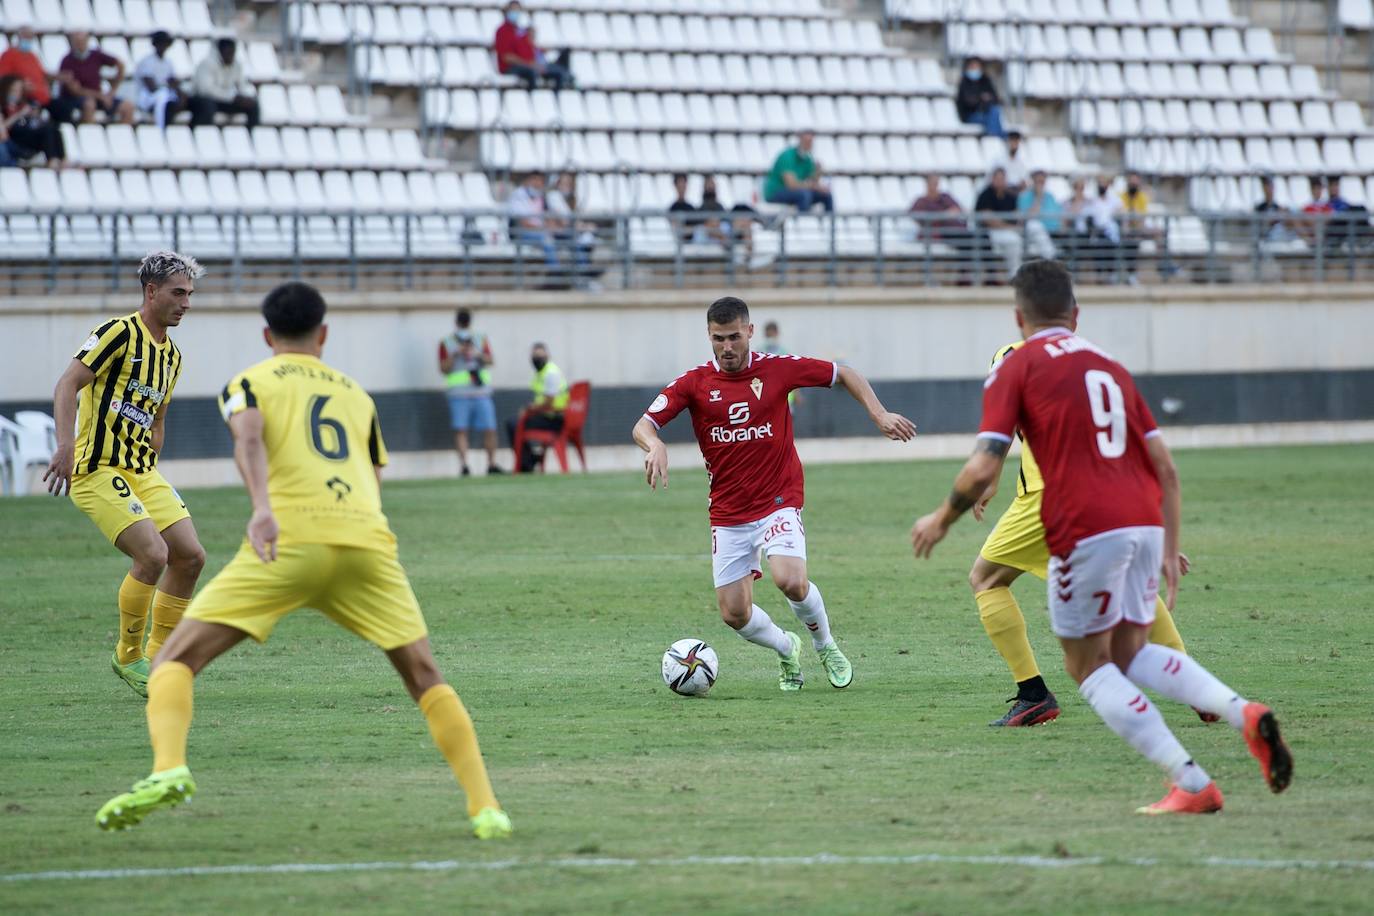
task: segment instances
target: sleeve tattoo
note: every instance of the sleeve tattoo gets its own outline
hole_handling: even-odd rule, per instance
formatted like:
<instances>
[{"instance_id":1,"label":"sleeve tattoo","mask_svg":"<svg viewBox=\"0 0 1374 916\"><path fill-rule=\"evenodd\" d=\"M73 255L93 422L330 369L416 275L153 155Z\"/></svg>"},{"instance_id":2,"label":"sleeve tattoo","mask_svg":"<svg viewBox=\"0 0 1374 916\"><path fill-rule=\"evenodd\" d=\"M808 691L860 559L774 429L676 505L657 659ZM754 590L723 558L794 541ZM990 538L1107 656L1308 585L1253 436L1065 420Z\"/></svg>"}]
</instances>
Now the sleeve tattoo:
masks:
<instances>
[{"instance_id":1,"label":"sleeve tattoo","mask_svg":"<svg viewBox=\"0 0 1374 916\"><path fill-rule=\"evenodd\" d=\"M1008 453L1010 446L1010 442L995 438L989 437L982 437L977 440L975 452L984 452L999 458L1004 456Z\"/></svg>"}]
</instances>

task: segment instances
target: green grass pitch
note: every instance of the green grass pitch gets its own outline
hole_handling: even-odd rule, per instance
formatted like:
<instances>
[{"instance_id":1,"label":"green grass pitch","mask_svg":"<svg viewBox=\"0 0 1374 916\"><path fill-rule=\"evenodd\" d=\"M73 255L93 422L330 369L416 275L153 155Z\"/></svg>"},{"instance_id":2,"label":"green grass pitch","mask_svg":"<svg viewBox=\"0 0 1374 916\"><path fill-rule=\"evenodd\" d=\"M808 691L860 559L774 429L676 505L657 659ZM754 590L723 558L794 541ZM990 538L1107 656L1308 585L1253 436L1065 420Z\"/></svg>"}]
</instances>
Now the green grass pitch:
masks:
<instances>
[{"instance_id":1,"label":"green grass pitch","mask_svg":"<svg viewBox=\"0 0 1374 916\"><path fill-rule=\"evenodd\" d=\"M1225 791L1227 810L1214 818L1142 819L1130 811L1163 795L1163 777L1102 726L1065 677L1045 619L1043 586L1027 577L1016 586L1044 672L1065 708L1061 720L1033 731L987 729L1013 691L1005 668L982 633L964 575L989 526L964 519L928 563L910 557L910 522L948 492L954 462L813 467L808 473L810 566L857 676L849 690L832 690L807 649L807 688L790 696L777 691L775 661L719 623L711 589L704 475L698 466L676 466L669 491L653 494L631 475L390 483L384 497L442 666L473 713L495 785L518 830L511 842L482 845L468 836L462 799L413 706L380 654L309 610L290 617L265 647L245 644L199 677L189 752L200 790L194 802L123 834L102 835L92 823L97 805L148 771L143 705L109 670L116 587L127 565L71 505L41 497L1 502L0 873L243 864L517 860L510 868L0 882L0 912L675 912L1368 912L1374 873L1369 867L1269 868L1201 865L1203 859L1374 861L1373 687L1374 507L1369 446L1182 452L1186 548L1194 562L1176 618L1192 652L1229 684L1276 707L1297 760L1294 786L1272 797L1237 733L1164 703L1165 718ZM708 699L679 699L660 683L659 655L674 638L703 637L720 652L721 676ZM688 863L685 856L791 857L815 855L1005 855L1105 861L1061 868L973 863ZM232 556L248 511L240 490L188 493L210 559L206 579ZM781 624L799 628L771 585L757 599ZM994 510L1009 501L1010 473Z\"/></svg>"}]
</instances>

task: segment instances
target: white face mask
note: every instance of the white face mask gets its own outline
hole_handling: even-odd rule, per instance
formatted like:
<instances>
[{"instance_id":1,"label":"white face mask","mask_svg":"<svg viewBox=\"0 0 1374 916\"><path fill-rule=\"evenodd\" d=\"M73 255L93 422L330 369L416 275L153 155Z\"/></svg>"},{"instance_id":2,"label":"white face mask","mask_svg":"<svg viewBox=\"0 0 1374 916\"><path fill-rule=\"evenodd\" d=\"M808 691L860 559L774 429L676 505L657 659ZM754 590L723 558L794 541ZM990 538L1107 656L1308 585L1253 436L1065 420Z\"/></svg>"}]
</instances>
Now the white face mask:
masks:
<instances>
[{"instance_id":1,"label":"white face mask","mask_svg":"<svg viewBox=\"0 0 1374 916\"><path fill-rule=\"evenodd\" d=\"M982 71L978 69L969 69L965 71L966 78L975 81L980 79L982 75Z\"/></svg>"}]
</instances>

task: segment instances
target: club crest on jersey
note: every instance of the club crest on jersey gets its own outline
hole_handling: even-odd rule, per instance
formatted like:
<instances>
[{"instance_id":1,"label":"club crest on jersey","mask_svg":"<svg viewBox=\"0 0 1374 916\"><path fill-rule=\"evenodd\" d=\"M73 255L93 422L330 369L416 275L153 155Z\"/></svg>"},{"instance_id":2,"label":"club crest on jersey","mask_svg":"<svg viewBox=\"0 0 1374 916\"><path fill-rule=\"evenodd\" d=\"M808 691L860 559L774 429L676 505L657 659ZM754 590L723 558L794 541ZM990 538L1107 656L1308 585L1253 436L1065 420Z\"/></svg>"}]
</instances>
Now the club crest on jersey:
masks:
<instances>
[{"instance_id":1,"label":"club crest on jersey","mask_svg":"<svg viewBox=\"0 0 1374 916\"><path fill-rule=\"evenodd\" d=\"M750 387L753 392L756 399L761 399L761 395L763 388L763 381L759 378L756 377L750 381Z\"/></svg>"},{"instance_id":2,"label":"club crest on jersey","mask_svg":"<svg viewBox=\"0 0 1374 916\"><path fill-rule=\"evenodd\" d=\"M721 401L721 392L719 389L709 390L709 402L717 402Z\"/></svg>"}]
</instances>

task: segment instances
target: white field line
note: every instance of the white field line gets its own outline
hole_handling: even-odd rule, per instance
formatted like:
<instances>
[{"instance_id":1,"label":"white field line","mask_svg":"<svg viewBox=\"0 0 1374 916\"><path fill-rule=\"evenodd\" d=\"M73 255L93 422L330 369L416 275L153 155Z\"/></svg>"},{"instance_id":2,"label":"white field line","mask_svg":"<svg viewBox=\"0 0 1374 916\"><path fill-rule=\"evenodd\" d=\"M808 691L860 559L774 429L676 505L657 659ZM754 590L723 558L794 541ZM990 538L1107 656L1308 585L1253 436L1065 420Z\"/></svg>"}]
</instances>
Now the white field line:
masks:
<instances>
[{"instance_id":1,"label":"white field line","mask_svg":"<svg viewBox=\"0 0 1374 916\"><path fill-rule=\"evenodd\" d=\"M910 855L841 855L823 853L807 856L695 856L671 858L620 858L588 857L545 859L509 859L486 861L445 861L259 864L149 868L69 870L0 874L0 882L59 881L111 879L374 872L495 872L519 869L579 869L612 870L618 869L744 866L755 867L967 865L1016 866L1049 870L1089 866L1139 868L1194 867L1242 870L1349 870L1374 872L1374 860L1331 860L1236 858L1213 857L1189 861L1142 857L1122 858L1099 856L1058 858L1037 856L916 854Z\"/></svg>"}]
</instances>

